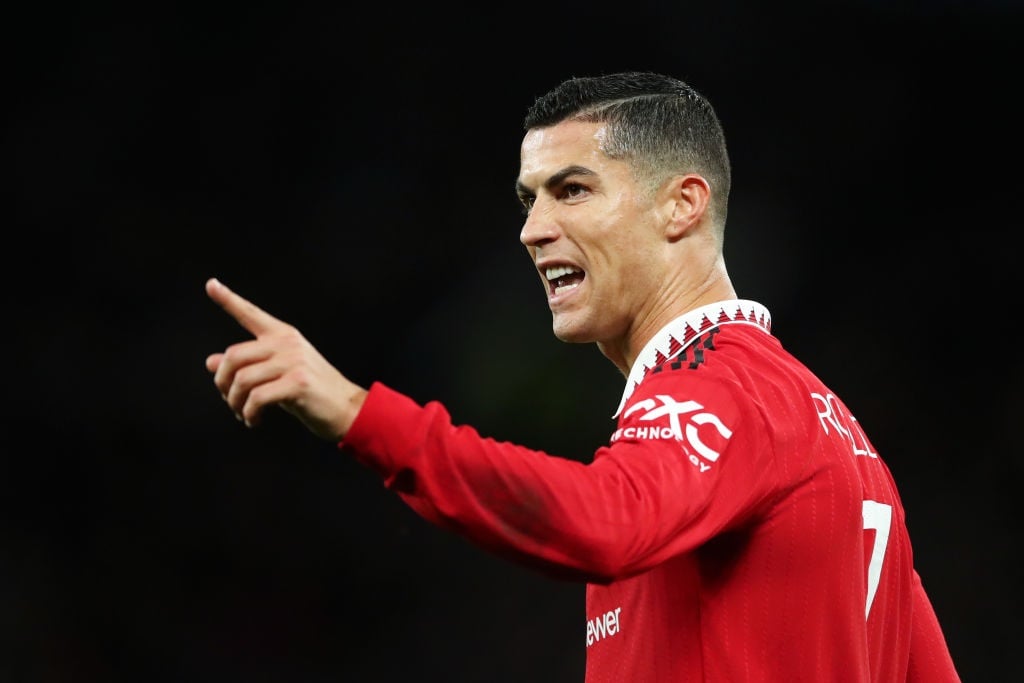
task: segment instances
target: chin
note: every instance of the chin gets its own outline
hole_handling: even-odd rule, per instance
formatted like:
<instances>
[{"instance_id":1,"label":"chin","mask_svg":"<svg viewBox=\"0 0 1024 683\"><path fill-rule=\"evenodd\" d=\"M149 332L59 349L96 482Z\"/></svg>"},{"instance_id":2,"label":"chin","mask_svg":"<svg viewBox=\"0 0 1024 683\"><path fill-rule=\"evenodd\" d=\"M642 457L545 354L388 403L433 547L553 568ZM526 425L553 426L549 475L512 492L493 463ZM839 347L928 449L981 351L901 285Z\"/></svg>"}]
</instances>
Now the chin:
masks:
<instances>
[{"instance_id":1,"label":"chin","mask_svg":"<svg viewBox=\"0 0 1024 683\"><path fill-rule=\"evenodd\" d=\"M558 320L554 320L552 326L552 330L555 337L561 341L568 343L587 343L595 341L594 336L581 326L569 324L564 322L560 323Z\"/></svg>"}]
</instances>

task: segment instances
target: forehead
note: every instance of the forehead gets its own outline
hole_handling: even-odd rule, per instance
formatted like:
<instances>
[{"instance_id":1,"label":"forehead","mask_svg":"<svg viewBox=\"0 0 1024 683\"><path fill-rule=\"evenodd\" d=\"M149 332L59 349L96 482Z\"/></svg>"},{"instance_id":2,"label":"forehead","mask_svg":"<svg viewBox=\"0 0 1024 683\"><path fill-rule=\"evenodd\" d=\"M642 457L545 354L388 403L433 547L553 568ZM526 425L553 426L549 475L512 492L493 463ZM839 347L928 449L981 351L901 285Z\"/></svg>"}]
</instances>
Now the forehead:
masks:
<instances>
[{"instance_id":1,"label":"forehead","mask_svg":"<svg viewBox=\"0 0 1024 683\"><path fill-rule=\"evenodd\" d=\"M545 178L569 166L582 166L596 171L605 166L611 161L602 151L602 145L607 133L605 123L573 121L569 120L547 128L533 129L527 132L521 144L520 169L519 180L525 185L543 184Z\"/></svg>"}]
</instances>

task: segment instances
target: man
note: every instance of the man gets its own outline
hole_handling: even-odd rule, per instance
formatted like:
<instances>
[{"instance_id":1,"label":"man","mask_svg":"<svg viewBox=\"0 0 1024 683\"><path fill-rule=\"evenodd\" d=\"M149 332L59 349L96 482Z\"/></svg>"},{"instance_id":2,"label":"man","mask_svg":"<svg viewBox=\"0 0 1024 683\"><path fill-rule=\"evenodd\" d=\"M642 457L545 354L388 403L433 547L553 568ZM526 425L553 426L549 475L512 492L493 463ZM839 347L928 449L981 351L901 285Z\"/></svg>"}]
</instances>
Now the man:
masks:
<instances>
[{"instance_id":1,"label":"man","mask_svg":"<svg viewBox=\"0 0 1024 683\"><path fill-rule=\"evenodd\" d=\"M206 359L216 385L238 418L254 426L267 406L276 404L380 474L388 486L420 515L496 553L557 577L586 581L587 683L802 681L959 681L942 632L916 570L901 501L890 472L846 405L772 336L770 311L756 301L736 298L722 251L731 170L723 131L710 103L686 83L654 73L622 73L567 80L535 102L526 117L517 190L527 214L520 236L539 272L559 340L595 344L627 379L610 442L587 464L483 437L470 427L454 425L440 403L420 404L378 381L366 389L349 381L292 327L210 279L208 295L256 337Z\"/></svg>"}]
</instances>

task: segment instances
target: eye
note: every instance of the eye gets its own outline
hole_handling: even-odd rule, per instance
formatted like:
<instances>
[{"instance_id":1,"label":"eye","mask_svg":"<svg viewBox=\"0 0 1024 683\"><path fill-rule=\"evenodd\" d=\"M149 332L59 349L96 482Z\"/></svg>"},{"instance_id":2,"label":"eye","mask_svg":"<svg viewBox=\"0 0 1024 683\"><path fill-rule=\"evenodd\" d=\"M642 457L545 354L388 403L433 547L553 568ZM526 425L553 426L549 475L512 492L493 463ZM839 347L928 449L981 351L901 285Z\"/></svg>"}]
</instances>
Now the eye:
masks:
<instances>
[{"instance_id":1,"label":"eye","mask_svg":"<svg viewBox=\"0 0 1024 683\"><path fill-rule=\"evenodd\" d=\"M552 183L544 192L550 192L550 196L556 201L573 202L583 199L591 193L590 186L576 182L564 181L558 184ZM524 215L529 215L536 204L537 196L520 187L517 195Z\"/></svg>"},{"instance_id":2,"label":"eye","mask_svg":"<svg viewBox=\"0 0 1024 683\"><path fill-rule=\"evenodd\" d=\"M519 200L521 205L522 211L524 215L528 215L532 209L535 202L535 196L531 195L523 194L519 194Z\"/></svg>"},{"instance_id":3,"label":"eye","mask_svg":"<svg viewBox=\"0 0 1024 683\"><path fill-rule=\"evenodd\" d=\"M590 189L580 183L566 183L562 188L562 196L566 199L576 199L581 197L586 194Z\"/></svg>"}]
</instances>

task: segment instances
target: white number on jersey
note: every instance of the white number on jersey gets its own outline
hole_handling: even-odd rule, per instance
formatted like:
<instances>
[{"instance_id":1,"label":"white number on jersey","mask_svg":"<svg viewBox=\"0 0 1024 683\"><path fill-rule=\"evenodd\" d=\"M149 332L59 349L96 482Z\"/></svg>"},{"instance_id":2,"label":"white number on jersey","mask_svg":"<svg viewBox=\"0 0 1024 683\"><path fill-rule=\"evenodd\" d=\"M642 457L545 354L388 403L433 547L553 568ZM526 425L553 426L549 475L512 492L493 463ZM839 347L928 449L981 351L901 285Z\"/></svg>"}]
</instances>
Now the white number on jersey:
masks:
<instances>
[{"instance_id":1,"label":"white number on jersey","mask_svg":"<svg viewBox=\"0 0 1024 683\"><path fill-rule=\"evenodd\" d=\"M876 529L876 534L868 567L867 584L867 594L865 614L865 620L870 611L879 583L891 525L892 515L892 506L871 500L864 500L862 510L864 529Z\"/></svg>"}]
</instances>

